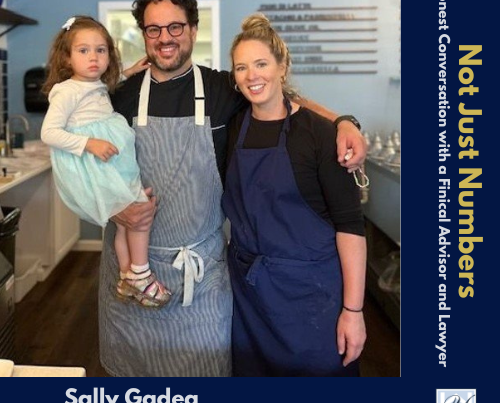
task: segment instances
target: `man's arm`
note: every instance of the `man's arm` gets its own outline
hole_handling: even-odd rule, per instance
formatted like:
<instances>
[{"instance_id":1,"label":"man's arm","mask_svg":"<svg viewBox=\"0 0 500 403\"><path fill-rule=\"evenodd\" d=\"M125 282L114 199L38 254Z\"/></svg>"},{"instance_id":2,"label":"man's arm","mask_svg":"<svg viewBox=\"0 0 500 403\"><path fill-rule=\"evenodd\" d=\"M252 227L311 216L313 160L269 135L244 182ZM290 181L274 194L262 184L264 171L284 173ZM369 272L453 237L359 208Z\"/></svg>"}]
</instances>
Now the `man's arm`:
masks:
<instances>
[{"instance_id":1,"label":"man's arm","mask_svg":"<svg viewBox=\"0 0 500 403\"><path fill-rule=\"evenodd\" d=\"M361 166L366 158L367 150L367 145L363 136L357 127L351 122L347 120L342 120L337 125L337 148L338 162L345 167L351 172L355 170ZM340 115L308 99L301 97L297 97L292 100L303 107L307 108L320 115L330 120L335 121ZM348 151L352 149L352 153Z\"/></svg>"}]
</instances>

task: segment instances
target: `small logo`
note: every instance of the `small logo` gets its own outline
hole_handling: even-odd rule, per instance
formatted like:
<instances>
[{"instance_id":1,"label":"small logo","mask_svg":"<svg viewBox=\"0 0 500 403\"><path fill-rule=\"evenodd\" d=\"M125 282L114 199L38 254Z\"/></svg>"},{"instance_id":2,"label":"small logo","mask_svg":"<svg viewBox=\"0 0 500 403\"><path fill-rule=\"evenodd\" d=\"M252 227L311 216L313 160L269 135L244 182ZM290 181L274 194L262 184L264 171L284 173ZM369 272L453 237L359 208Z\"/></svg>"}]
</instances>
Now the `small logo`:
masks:
<instances>
[{"instance_id":1,"label":"small logo","mask_svg":"<svg viewBox=\"0 0 500 403\"><path fill-rule=\"evenodd\" d=\"M476 403L476 389L437 389L437 396L436 403Z\"/></svg>"}]
</instances>

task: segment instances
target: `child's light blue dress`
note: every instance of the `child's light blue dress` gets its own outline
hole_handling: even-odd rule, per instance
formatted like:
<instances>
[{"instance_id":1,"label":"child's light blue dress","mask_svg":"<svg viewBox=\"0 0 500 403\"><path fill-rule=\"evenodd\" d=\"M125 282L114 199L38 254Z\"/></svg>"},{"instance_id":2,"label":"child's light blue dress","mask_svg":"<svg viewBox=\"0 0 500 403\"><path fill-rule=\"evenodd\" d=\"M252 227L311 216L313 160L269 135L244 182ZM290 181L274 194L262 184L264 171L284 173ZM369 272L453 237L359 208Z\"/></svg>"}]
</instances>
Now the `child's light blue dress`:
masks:
<instances>
[{"instance_id":1,"label":"child's light blue dress","mask_svg":"<svg viewBox=\"0 0 500 403\"><path fill-rule=\"evenodd\" d=\"M136 160L135 143L135 133L122 115L113 112L108 114L105 118L89 122L79 126L68 126L63 129L69 132L108 141L118 148L119 154L112 156L106 163L85 150L80 156L62 149L51 147L51 155L52 165L56 186L63 201L69 208L83 219L91 223L104 227L110 218L123 210L132 203L136 201L148 201L141 186L139 167Z\"/></svg>"},{"instance_id":2,"label":"child's light blue dress","mask_svg":"<svg viewBox=\"0 0 500 403\"><path fill-rule=\"evenodd\" d=\"M119 154L112 157L105 163L89 152L84 152L80 157L63 150L52 148L51 155L53 171L56 185L62 200L69 208L83 219L94 224L105 226L109 218L120 212L133 202L139 200L142 190L138 165L136 161L135 146L135 135L133 129L129 127L125 118L114 112L108 119L92 123L76 128L66 128L76 134L84 134L90 137L109 141L118 148Z\"/></svg>"}]
</instances>

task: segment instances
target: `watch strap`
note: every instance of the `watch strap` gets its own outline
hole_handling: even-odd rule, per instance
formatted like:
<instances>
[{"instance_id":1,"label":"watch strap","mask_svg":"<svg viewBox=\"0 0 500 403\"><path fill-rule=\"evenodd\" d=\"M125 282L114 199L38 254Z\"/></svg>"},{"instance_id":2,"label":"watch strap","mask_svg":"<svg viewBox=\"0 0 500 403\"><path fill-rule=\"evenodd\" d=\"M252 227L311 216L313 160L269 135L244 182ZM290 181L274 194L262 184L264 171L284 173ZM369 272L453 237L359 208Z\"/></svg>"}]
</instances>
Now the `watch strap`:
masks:
<instances>
[{"instance_id":1,"label":"watch strap","mask_svg":"<svg viewBox=\"0 0 500 403\"><path fill-rule=\"evenodd\" d=\"M361 126L359 122L354 116L350 115L341 115L335 119L334 124L335 128L337 129L338 124L341 122L346 120L349 121L355 125L358 129L359 130L361 130Z\"/></svg>"}]
</instances>

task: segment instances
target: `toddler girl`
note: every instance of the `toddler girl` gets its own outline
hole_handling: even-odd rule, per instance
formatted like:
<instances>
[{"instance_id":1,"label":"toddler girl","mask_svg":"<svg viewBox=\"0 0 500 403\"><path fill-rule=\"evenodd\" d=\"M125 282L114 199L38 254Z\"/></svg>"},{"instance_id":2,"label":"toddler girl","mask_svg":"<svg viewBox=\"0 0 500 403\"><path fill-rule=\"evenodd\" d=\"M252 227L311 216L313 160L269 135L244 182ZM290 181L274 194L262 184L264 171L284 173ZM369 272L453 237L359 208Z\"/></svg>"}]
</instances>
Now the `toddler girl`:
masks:
<instances>
[{"instance_id":1,"label":"toddler girl","mask_svg":"<svg viewBox=\"0 0 500 403\"><path fill-rule=\"evenodd\" d=\"M135 156L135 134L124 117L114 112L107 91L113 91L119 81L120 71L119 54L110 35L102 24L87 16L77 16L69 19L55 38L50 54L48 76L43 89L48 96L50 104L42 126L41 139L51 147L51 158L55 182L61 197L67 206L84 220L104 227L110 218L119 213L133 202L149 202L140 182L139 168ZM117 223L115 248L120 269L120 279L117 286L117 296L132 299L147 307L161 307L169 301L171 293L157 280L149 267L148 254L149 230L145 232L132 231Z\"/></svg>"}]
</instances>

